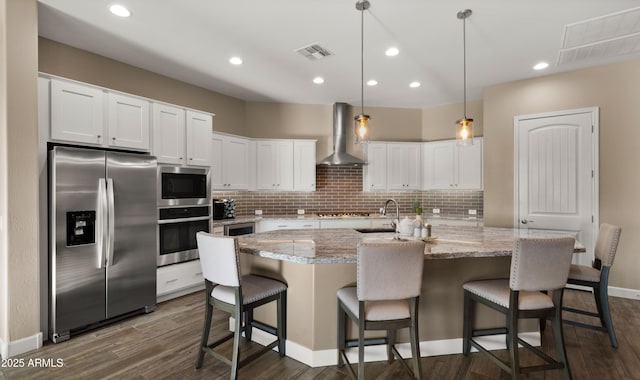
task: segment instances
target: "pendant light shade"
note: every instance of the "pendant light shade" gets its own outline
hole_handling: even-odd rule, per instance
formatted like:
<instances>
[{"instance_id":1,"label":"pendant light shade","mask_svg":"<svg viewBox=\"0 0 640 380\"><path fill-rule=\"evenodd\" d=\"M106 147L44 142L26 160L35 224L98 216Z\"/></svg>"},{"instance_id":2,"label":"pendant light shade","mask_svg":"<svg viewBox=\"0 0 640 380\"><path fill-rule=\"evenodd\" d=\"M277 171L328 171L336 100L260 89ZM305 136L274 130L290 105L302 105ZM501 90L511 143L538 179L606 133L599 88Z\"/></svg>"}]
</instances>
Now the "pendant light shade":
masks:
<instances>
[{"instance_id":1,"label":"pendant light shade","mask_svg":"<svg viewBox=\"0 0 640 380\"><path fill-rule=\"evenodd\" d=\"M368 141L369 137L369 121L371 120L370 116L364 113L364 11L370 7L369 1L365 0L358 0L355 6L357 10L361 12L361 113L354 117L354 121L355 143L362 143Z\"/></svg>"},{"instance_id":2,"label":"pendant light shade","mask_svg":"<svg viewBox=\"0 0 640 380\"><path fill-rule=\"evenodd\" d=\"M471 16L472 12L470 9L466 9L457 13L457 18L463 20L463 74L464 106L464 117L456 121L457 126L456 129L456 138L459 145L468 145L473 144L473 119L467 117L466 108L466 19Z\"/></svg>"}]
</instances>

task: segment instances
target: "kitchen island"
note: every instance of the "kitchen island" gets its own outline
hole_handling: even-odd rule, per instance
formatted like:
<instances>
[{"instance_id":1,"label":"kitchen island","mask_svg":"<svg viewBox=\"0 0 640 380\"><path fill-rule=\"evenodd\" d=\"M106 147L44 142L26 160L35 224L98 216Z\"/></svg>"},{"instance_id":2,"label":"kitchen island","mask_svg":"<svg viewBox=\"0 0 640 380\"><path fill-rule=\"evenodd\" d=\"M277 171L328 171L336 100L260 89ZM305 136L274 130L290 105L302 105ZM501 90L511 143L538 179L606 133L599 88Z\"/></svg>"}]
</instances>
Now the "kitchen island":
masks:
<instances>
[{"instance_id":1,"label":"kitchen island","mask_svg":"<svg viewBox=\"0 0 640 380\"><path fill-rule=\"evenodd\" d=\"M336 319L337 311L336 290L356 281L357 243L366 240L383 240L393 243L394 233L362 233L352 229L315 229L274 231L238 237L241 252L245 253L241 258L242 272L250 272L280 278L288 284L288 322L287 355L312 366L336 364ZM421 350L422 356L461 353L463 283L475 279L509 277L510 257L514 238L521 236L542 237L567 236L562 233L541 231L483 227L433 227L434 240L426 244L425 251L425 262L419 314ZM498 326L504 323L502 316L489 310L479 309L478 319L482 327ZM383 360L385 351L382 346L379 351L372 347L366 350L368 360ZM272 324L275 312L266 307L263 311L258 310L255 315ZM399 342L407 341L405 331L398 333ZM526 331L535 331L535 322L525 326ZM584 248L577 243L575 252L584 252ZM531 334L535 344L536 331ZM400 272L397 279L403 279Z\"/></svg>"}]
</instances>

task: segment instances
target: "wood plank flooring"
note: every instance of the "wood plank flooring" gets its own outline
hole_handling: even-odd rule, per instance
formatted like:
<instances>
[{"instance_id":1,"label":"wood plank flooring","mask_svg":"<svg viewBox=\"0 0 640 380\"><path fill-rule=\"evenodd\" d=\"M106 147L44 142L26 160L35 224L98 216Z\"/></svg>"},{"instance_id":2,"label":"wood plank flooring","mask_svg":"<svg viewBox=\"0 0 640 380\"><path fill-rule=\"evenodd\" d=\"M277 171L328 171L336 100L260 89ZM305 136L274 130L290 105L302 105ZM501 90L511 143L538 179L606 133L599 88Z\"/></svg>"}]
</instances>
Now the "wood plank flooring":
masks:
<instances>
[{"instance_id":1,"label":"wood plank flooring","mask_svg":"<svg viewBox=\"0 0 640 380\"><path fill-rule=\"evenodd\" d=\"M0 368L0 379L187 379L225 379L229 377L229 367L206 355L203 368L195 371L194 364L203 321L204 295L199 292L160 304L153 313L136 317L74 337L69 341L57 344L46 343L43 349L14 358L24 360L23 368ZM611 298L611 307L620 349L611 348L607 334L565 325L565 339L573 378L577 380L640 379L640 301L617 298ZM291 358L280 359L276 352L270 352L238 371L241 379L279 379L327 380L349 378L345 368L329 367L311 368ZM472 380L509 379L507 375L482 354L475 353L466 358L461 355L447 355L422 358L423 379L467 379ZM391 365L384 362L367 363L365 371L367 379L403 379L409 377L397 361ZM592 294L576 291L566 291L565 305L594 307ZM217 311L211 337L223 336L227 316ZM549 380L560 379L560 371L548 371L525 375L522 379ZM554 355L551 328L547 328L542 339L544 349ZM41 368L33 366L36 360L62 361L63 366L53 367L47 363ZM521 357L525 364L537 363L535 357L521 350ZM243 343L244 353L258 348L255 344ZM500 353L506 360L506 351ZM224 348L230 353L230 346Z\"/></svg>"}]
</instances>

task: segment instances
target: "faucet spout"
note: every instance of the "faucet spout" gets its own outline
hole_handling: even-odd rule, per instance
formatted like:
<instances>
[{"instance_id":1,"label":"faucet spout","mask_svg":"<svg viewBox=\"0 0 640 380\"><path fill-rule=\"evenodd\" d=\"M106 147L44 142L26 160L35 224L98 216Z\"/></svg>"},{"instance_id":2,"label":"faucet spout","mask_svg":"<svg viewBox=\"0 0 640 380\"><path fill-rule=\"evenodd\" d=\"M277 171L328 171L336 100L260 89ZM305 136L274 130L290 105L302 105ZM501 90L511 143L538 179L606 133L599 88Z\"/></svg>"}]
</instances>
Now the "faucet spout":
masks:
<instances>
[{"instance_id":1,"label":"faucet spout","mask_svg":"<svg viewBox=\"0 0 640 380\"><path fill-rule=\"evenodd\" d=\"M389 204L392 203L395 205L396 212L396 216L395 220L399 222L399 207L397 201L394 199L388 199L385 203L382 211L382 215L386 215L386 211ZM391 224L392 228L396 228L397 227L396 222L392 219Z\"/></svg>"}]
</instances>

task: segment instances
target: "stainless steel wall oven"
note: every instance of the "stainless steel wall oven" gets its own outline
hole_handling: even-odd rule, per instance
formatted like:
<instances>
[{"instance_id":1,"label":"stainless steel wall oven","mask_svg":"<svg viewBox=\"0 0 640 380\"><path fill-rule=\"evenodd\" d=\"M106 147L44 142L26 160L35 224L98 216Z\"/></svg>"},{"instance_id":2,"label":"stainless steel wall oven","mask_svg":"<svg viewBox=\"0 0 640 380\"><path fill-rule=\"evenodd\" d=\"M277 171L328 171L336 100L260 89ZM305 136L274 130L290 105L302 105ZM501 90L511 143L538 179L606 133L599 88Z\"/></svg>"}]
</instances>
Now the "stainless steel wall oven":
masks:
<instances>
[{"instance_id":1,"label":"stainless steel wall oven","mask_svg":"<svg viewBox=\"0 0 640 380\"><path fill-rule=\"evenodd\" d=\"M161 266L193 260L198 258L196 235L198 231L210 232L211 212L209 168L187 168L172 166L158 166L158 250L157 265Z\"/></svg>"}]
</instances>

